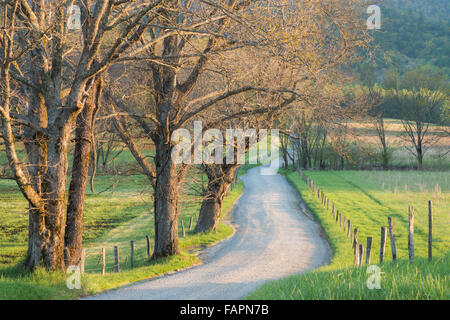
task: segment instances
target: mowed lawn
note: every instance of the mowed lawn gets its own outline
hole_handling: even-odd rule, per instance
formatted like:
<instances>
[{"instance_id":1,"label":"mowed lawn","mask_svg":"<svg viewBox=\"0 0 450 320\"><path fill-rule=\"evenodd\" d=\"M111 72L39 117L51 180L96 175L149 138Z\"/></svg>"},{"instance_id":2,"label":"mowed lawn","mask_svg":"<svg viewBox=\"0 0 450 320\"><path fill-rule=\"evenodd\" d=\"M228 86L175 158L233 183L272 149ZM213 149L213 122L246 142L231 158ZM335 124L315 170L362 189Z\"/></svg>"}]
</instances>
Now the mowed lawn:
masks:
<instances>
[{"instance_id":1,"label":"mowed lawn","mask_svg":"<svg viewBox=\"0 0 450 320\"><path fill-rule=\"evenodd\" d=\"M315 215L323 227L329 239L333 252L331 264L312 272L269 283L249 296L249 299L449 299L450 250L448 246L450 238L450 172L384 171L309 171L305 172L326 195L330 200L330 210L326 209L297 173L292 171L282 171L290 182L296 187L304 201ZM357 268L353 267L354 259L350 244L350 240L331 216L331 201L335 202L335 206L358 230L358 239L365 247L367 237L373 237L372 263L381 267L381 289L370 290L367 286L368 275L366 265ZM386 259L383 264L379 264L381 226L387 227L389 215L394 219L394 230L399 262L393 264L389 237L386 246ZM408 261L408 206L415 207L415 262L411 265ZM432 200L434 217L433 259L431 263L427 261L428 217L428 200Z\"/></svg>"}]
</instances>

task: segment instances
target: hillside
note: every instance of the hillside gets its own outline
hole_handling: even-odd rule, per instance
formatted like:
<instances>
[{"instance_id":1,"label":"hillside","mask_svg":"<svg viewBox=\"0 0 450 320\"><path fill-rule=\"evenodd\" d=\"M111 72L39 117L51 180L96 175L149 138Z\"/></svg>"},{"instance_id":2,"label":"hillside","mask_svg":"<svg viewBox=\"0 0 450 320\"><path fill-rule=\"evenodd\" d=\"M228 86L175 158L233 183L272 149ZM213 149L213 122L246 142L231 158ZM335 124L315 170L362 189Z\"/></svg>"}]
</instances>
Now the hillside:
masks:
<instances>
[{"instance_id":1,"label":"hillside","mask_svg":"<svg viewBox=\"0 0 450 320\"><path fill-rule=\"evenodd\" d=\"M413 11L424 15L429 18L446 21L450 12L450 4L448 0L392 0L385 1L385 5L392 7L396 9L408 11Z\"/></svg>"},{"instance_id":2,"label":"hillside","mask_svg":"<svg viewBox=\"0 0 450 320\"><path fill-rule=\"evenodd\" d=\"M418 1L393 0L384 2L381 6L382 10L382 29L374 34L375 58L376 66L384 70L394 67L399 68L408 67L418 64L429 64L443 70L446 74L450 74L450 47L449 43L450 29L450 25L447 18L450 11L450 2L446 0L424 0Z\"/></svg>"}]
</instances>

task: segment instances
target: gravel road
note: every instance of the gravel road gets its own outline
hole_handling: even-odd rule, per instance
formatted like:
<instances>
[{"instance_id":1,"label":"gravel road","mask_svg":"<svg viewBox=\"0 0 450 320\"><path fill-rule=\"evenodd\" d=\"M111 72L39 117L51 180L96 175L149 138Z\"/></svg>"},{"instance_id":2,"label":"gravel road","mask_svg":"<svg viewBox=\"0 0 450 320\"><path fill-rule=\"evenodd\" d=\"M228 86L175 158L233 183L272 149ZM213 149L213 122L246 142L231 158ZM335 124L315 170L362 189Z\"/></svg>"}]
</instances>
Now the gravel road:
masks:
<instances>
[{"instance_id":1,"label":"gravel road","mask_svg":"<svg viewBox=\"0 0 450 320\"><path fill-rule=\"evenodd\" d=\"M241 299L268 281L314 269L329 263L331 255L331 250L318 223L307 213L295 189L279 174L261 175L261 166L250 170L241 178L245 185L245 191L236 203L233 212L232 223L236 230L234 236L204 251L200 256L204 264L179 272L85 298L88 299L155 299L198 299L202 300L213 299Z\"/></svg>"}]
</instances>

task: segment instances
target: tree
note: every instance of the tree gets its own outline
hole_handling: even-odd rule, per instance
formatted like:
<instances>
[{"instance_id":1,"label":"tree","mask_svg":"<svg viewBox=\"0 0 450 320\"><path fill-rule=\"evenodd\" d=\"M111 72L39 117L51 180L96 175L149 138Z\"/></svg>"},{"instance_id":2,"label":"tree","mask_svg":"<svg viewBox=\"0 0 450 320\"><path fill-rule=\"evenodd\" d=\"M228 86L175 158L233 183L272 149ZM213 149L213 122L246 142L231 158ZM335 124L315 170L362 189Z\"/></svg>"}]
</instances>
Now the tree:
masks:
<instances>
[{"instance_id":1,"label":"tree","mask_svg":"<svg viewBox=\"0 0 450 320\"><path fill-rule=\"evenodd\" d=\"M433 123L438 123L442 107L447 100L448 84L444 75L427 67L418 67L409 70L401 77L395 72L390 73L384 83L385 87L389 89L389 93L397 104L402 116L401 119L406 139L411 143L412 147L410 150L416 157L420 170L423 166L423 157L427 150L439 140L439 135L435 134L431 134L430 129Z\"/></svg>"},{"instance_id":2,"label":"tree","mask_svg":"<svg viewBox=\"0 0 450 320\"><path fill-rule=\"evenodd\" d=\"M200 209L199 216L194 232L199 233L217 230L222 211L223 200L231 184L235 181L237 169L242 165L246 153L252 148L256 152L249 154L249 158L253 156L254 158L249 161L258 162L257 155L260 158L267 155L267 146L268 130L272 127L275 117L284 111L287 111L291 105L298 98L294 95L273 106L267 106L265 112L261 112L261 109L246 112L240 114L240 118L235 118L229 123L225 123L221 120L221 129L214 129L217 135L217 130L221 131L221 136L225 136L224 145L218 148L227 151L224 158L214 163L204 162L201 166L208 179L208 183L205 191L203 195L204 198ZM205 146L207 155L207 160L213 158L218 147L215 140L211 142L216 145L210 150L208 145ZM241 135L235 139L235 136L229 137L225 128L237 128ZM232 162L225 158L231 158L229 152L232 152ZM215 122L213 127L217 127L217 122ZM269 136L274 140L276 137Z\"/></svg>"},{"instance_id":3,"label":"tree","mask_svg":"<svg viewBox=\"0 0 450 320\"><path fill-rule=\"evenodd\" d=\"M64 241L64 256L66 265L78 265L81 258L84 200L90 162L90 156L93 145L94 137L94 125L96 115L100 108L100 104L102 92L102 76L98 75L93 79L94 83L90 90L89 95L82 110L77 116L75 134L75 142L73 162L69 190Z\"/></svg>"},{"instance_id":4,"label":"tree","mask_svg":"<svg viewBox=\"0 0 450 320\"><path fill-rule=\"evenodd\" d=\"M82 25L82 43L78 33L68 29L69 14L64 2L13 0L3 2L0 9L2 30L0 40L2 49L0 54L1 76L0 115L2 122L2 137L5 143L7 156L12 172L20 190L29 203L29 235L26 267L33 271L41 262L49 270L64 269L64 243L66 224L66 192L69 140L77 118L85 105L94 84L94 78L116 62L131 59L131 46L139 40L145 28L142 23L151 21L149 13L157 7L161 1L145 1L129 2L100 0L93 6L90 0L73 1L80 8ZM14 127L21 123L25 128L23 133L26 156L23 160L18 158ZM107 34L115 34L115 39L109 46L103 42ZM76 206L81 206L83 197L78 197ZM20 92L21 102L17 98L16 92Z\"/></svg>"}]
</instances>

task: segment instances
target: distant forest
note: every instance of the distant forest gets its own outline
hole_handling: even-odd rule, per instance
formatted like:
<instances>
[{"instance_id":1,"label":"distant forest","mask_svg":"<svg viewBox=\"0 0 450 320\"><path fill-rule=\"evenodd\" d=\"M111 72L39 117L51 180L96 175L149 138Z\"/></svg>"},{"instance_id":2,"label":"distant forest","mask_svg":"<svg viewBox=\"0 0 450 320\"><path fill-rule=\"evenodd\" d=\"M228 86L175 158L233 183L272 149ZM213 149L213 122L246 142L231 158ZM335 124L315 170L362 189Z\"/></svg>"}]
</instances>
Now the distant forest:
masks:
<instances>
[{"instance_id":1,"label":"distant forest","mask_svg":"<svg viewBox=\"0 0 450 320\"><path fill-rule=\"evenodd\" d=\"M449 9L450 5L448 0L428 0L424 1L392 1L392 3L387 2L382 7L382 29L374 35L375 44L378 48L376 55L376 59L377 65L383 69L393 67L400 68L409 66L415 64L423 64L427 63L439 68L446 74L450 74L450 47L449 43L450 29L450 25L448 21Z\"/></svg>"},{"instance_id":2,"label":"distant forest","mask_svg":"<svg viewBox=\"0 0 450 320\"><path fill-rule=\"evenodd\" d=\"M450 12L450 5L448 0L385 0L383 5L387 7L392 7L396 9L404 10L413 11L417 13L421 13L429 18L446 21Z\"/></svg>"}]
</instances>

